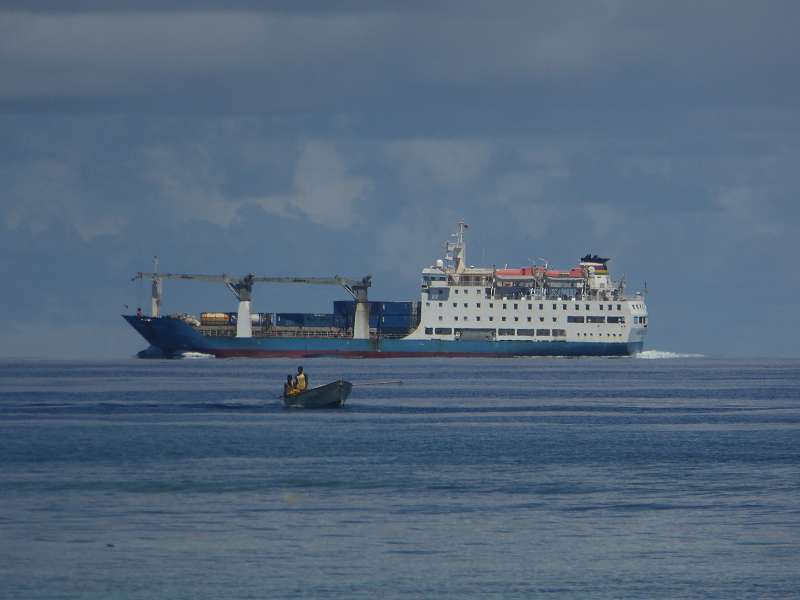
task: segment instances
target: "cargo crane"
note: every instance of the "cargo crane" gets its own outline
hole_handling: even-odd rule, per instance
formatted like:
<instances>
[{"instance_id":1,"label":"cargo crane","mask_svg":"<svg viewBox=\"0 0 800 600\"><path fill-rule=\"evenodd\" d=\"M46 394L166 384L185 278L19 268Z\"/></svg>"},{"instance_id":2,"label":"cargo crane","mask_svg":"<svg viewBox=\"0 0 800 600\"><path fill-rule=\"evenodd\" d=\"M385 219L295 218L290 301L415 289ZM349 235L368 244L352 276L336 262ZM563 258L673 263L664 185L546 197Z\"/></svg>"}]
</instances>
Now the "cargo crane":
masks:
<instances>
[{"instance_id":1,"label":"cargo crane","mask_svg":"<svg viewBox=\"0 0 800 600\"><path fill-rule=\"evenodd\" d=\"M158 258L154 262L154 272L137 272L131 280L152 278L151 316L160 317L160 309L162 294L162 281L166 279L171 280L179 280L200 281L224 284L239 301L236 338L252 338L251 311L252 288L255 283L262 283L328 285L340 285L356 300L353 334L353 339L369 339L369 314L368 289L371 285L371 276L356 280L338 276L330 277L267 277L250 274L240 277L226 275L184 274L166 273L158 272Z\"/></svg>"}]
</instances>

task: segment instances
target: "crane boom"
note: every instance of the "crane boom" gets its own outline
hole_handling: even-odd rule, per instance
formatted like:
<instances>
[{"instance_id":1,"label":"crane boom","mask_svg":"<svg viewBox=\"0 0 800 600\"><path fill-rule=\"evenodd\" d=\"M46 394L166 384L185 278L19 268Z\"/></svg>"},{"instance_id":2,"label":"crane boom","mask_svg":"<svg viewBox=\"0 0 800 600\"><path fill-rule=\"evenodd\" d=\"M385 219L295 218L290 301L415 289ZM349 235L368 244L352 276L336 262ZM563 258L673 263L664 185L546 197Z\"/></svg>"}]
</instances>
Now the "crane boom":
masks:
<instances>
[{"instance_id":1,"label":"crane boom","mask_svg":"<svg viewBox=\"0 0 800 600\"><path fill-rule=\"evenodd\" d=\"M156 279L187 280L197 280L202 281L224 283L237 281L242 278L228 276L224 274L220 275L185 274L181 274L154 272L137 272L134 276L132 280L148 278Z\"/></svg>"},{"instance_id":2,"label":"crane boom","mask_svg":"<svg viewBox=\"0 0 800 600\"><path fill-rule=\"evenodd\" d=\"M278 277L256 276L251 273L241 277L226 275L163 273L156 271L152 272L137 272L131 280L151 278L153 282L152 293L153 316L157 318L161 300L161 281L166 280L177 280L200 281L224 284L239 299L239 312L237 322L237 337L252 337L250 313L250 304L252 297L252 288L254 283L286 283L320 285L341 285L356 301L356 316L354 330L354 338L369 337L368 297L367 290L371 285L371 278L370 274L359 280L337 276L331 277Z\"/></svg>"},{"instance_id":3,"label":"crane boom","mask_svg":"<svg viewBox=\"0 0 800 600\"><path fill-rule=\"evenodd\" d=\"M185 280L193 280L226 284L243 282L248 280L252 283L291 283L325 285L340 285L344 287L363 284L365 279L371 279L370 275L361 280L356 280L339 276L329 277L277 277L257 276L250 274L243 277L232 276L224 274L219 275L197 274L185 274L150 272L138 272L134 275L133 280L148 278L156 279Z\"/></svg>"}]
</instances>

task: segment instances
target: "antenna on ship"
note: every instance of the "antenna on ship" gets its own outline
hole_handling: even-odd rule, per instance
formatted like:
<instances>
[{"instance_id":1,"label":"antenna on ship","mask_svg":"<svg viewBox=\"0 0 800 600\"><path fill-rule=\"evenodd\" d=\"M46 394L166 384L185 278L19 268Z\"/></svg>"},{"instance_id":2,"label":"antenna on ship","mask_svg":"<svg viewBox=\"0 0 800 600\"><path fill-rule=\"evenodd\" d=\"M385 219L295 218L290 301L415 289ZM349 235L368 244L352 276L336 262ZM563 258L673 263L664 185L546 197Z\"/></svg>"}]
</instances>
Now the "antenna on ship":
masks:
<instances>
[{"instance_id":1,"label":"antenna on ship","mask_svg":"<svg viewBox=\"0 0 800 600\"><path fill-rule=\"evenodd\" d=\"M542 262L546 271L547 270L549 269L549 263L547 259L542 257L538 257L538 260Z\"/></svg>"},{"instance_id":2,"label":"antenna on ship","mask_svg":"<svg viewBox=\"0 0 800 600\"><path fill-rule=\"evenodd\" d=\"M464 270L466 263L466 246L464 238L464 233L468 226L462 218L458 223L458 228L456 234L454 234L456 241L452 244L453 258L455 263L454 268L455 272L459 273Z\"/></svg>"}]
</instances>

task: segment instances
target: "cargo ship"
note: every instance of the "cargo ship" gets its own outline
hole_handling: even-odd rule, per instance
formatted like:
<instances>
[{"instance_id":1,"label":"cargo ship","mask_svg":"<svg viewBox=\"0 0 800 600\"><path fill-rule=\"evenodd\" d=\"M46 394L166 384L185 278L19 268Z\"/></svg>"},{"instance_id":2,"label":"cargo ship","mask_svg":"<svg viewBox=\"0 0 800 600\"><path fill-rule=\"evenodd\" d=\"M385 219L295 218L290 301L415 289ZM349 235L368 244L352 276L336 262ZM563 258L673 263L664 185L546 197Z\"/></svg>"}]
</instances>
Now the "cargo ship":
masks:
<instances>
[{"instance_id":1,"label":"cargo ship","mask_svg":"<svg viewBox=\"0 0 800 600\"><path fill-rule=\"evenodd\" d=\"M515 268L477 267L466 264L466 224L462 221L446 244L444 256L422 270L419 299L404 301L373 301L367 297L372 278L350 279L342 277L276 277L178 274L158 272L157 261L153 273L138 272L133 279L152 279L151 314L121 315L150 345L139 357L176 357L197 354L219 357L308 357L325 356L358 357L469 356L625 356L642 352L649 317L643 293L626 296L624 280L613 282L608 269L609 259L587 253L574 268L560 270L536 264ZM253 286L258 283L339 285L351 298L333 302L333 313L264 313L251 311ZM163 280L200 281L225 284L240 302L236 312L204 312L197 316L181 313L161 315Z\"/></svg>"}]
</instances>

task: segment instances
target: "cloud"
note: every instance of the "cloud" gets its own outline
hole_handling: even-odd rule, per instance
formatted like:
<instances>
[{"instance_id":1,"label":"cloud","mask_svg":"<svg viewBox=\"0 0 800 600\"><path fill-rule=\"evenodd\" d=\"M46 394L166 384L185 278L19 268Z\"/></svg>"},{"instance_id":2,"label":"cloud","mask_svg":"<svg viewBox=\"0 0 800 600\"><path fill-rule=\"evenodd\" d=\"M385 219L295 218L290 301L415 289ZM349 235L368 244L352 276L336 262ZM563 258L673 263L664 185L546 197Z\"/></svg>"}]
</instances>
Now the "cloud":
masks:
<instances>
[{"instance_id":1,"label":"cloud","mask_svg":"<svg viewBox=\"0 0 800 600\"><path fill-rule=\"evenodd\" d=\"M402 171L408 182L432 180L436 184L448 187L461 187L481 177L491 161L493 153L492 144L483 141L444 139L412 139L386 143L384 151L389 169Z\"/></svg>"},{"instance_id":2,"label":"cloud","mask_svg":"<svg viewBox=\"0 0 800 600\"><path fill-rule=\"evenodd\" d=\"M797 67L795 33L791 24L799 9L793 4L711 1L692 8L691 15L675 4L622 1L557 3L535 2L508 3L504 11L490 10L478 3L442 3L428 10L355 4L338 11L319 5L302 10L258 10L255 3L238 3L229 10L183 9L188 5L172 2L169 10L127 9L117 12L105 8L75 12L5 10L0 13L0 99L21 103L58 99L97 102L98 97L148 98L147 107L159 106L166 100L184 99L184 111L209 106L245 107L249 110L291 110L338 106L377 97L401 107L415 94L449 87L460 92L459 104L478 102L504 91L504 85L546 84L541 95L566 82L579 82L575 99L628 72L637 72L652 85L647 75L655 70L671 86L703 86L710 77L718 88L722 79L738 87L743 70L756 77L765 66ZM774 84L797 91L790 78ZM475 94L474 85L482 86L483 93Z\"/></svg>"},{"instance_id":3,"label":"cloud","mask_svg":"<svg viewBox=\"0 0 800 600\"><path fill-rule=\"evenodd\" d=\"M380 22L380 16L292 16L246 11L169 12L96 12L73 14L34 14L4 11L0 52L0 68L5 74L0 83L0 98L26 98L62 94L67 96L106 94L154 95L179 92L189 81L208 86L210 92L225 94L225 86L219 87L220 81L236 81L241 85L277 96L281 95L280 89L270 85L279 74L283 79L297 73L302 77L317 64L331 66L330 55L345 60L357 53L365 38Z\"/></svg>"},{"instance_id":4,"label":"cloud","mask_svg":"<svg viewBox=\"0 0 800 600\"><path fill-rule=\"evenodd\" d=\"M737 238L770 237L783 235L784 230L784 224L776 219L772 213L770 198L765 191L749 187L738 186L720 190L713 200L714 206L721 214L721 225Z\"/></svg>"},{"instance_id":5,"label":"cloud","mask_svg":"<svg viewBox=\"0 0 800 600\"><path fill-rule=\"evenodd\" d=\"M593 202L585 205L583 209L589 220L595 236L601 239L614 239L616 232L627 231L625 211L611 203L605 202Z\"/></svg>"},{"instance_id":6,"label":"cloud","mask_svg":"<svg viewBox=\"0 0 800 600\"><path fill-rule=\"evenodd\" d=\"M100 237L112 237L120 235L126 228L128 221L123 215L116 214L114 207L110 207L103 200L88 194L81 181L81 163L76 160L69 161L52 158L41 158L23 164L11 163L0 169L0 181L4 185L3 200L0 209L5 227L9 230L27 229L33 236L42 236L55 227L68 227L83 241L88 242Z\"/></svg>"},{"instance_id":7,"label":"cloud","mask_svg":"<svg viewBox=\"0 0 800 600\"><path fill-rule=\"evenodd\" d=\"M303 143L294 170L292 189L286 194L258 199L254 202L266 211L285 216L289 214L292 209L304 215L314 223L337 229L347 228L359 220L357 212L357 204L365 199L370 186L369 178L350 174L333 144L316 140Z\"/></svg>"},{"instance_id":8,"label":"cloud","mask_svg":"<svg viewBox=\"0 0 800 600\"><path fill-rule=\"evenodd\" d=\"M169 147L162 145L144 150L146 165L144 177L153 186L156 197L156 205L170 212L174 220L185 221L199 220L223 227L228 227L238 221L241 203L226 197L222 190L226 178L202 146L193 146L189 148Z\"/></svg>"},{"instance_id":9,"label":"cloud","mask_svg":"<svg viewBox=\"0 0 800 600\"><path fill-rule=\"evenodd\" d=\"M282 218L297 219L307 218L314 223L336 229L347 228L358 220L357 204L366 198L370 187L369 178L351 174L334 144L317 140L305 141L298 148L286 147L283 157L269 156L263 160L241 158L246 168L242 169L207 149L214 143L209 139L191 144L148 148L145 152L147 165L145 177L150 184L157 203L179 221L203 221L225 228L241 223L243 211L252 206ZM277 163L290 163L291 180L288 188L277 193L255 194L246 192L258 186L264 169L287 170L286 165ZM236 194L232 190L234 176L253 180ZM245 145L247 154L258 145L251 141Z\"/></svg>"}]
</instances>

